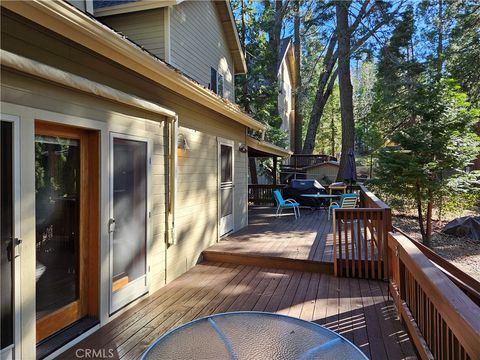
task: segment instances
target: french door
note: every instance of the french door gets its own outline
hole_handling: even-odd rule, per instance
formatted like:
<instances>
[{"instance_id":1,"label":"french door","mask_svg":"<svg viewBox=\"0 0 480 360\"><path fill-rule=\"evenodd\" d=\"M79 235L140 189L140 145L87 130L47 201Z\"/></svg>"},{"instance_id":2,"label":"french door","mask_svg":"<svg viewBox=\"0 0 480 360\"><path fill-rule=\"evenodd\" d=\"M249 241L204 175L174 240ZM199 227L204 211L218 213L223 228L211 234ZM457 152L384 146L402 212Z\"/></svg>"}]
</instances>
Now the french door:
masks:
<instances>
[{"instance_id":1,"label":"french door","mask_svg":"<svg viewBox=\"0 0 480 360\"><path fill-rule=\"evenodd\" d=\"M36 321L37 343L82 318L88 315L95 315L97 302L96 285L96 253L98 249L98 232L95 224L98 224L98 192L97 164L98 158L97 133L78 128L52 123L37 121L35 125L35 211L36 233Z\"/></svg>"},{"instance_id":2,"label":"french door","mask_svg":"<svg viewBox=\"0 0 480 360\"><path fill-rule=\"evenodd\" d=\"M15 359L20 359L19 344L20 335L19 302L19 246L21 241L19 237L19 205L18 191L19 169L18 119L2 114L0 125L0 213L0 253L1 257L0 262L0 303L1 317L0 326L1 342L0 359L4 360Z\"/></svg>"},{"instance_id":3,"label":"french door","mask_svg":"<svg viewBox=\"0 0 480 360\"><path fill-rule=\"evenodd\" d=\"M148 292L148 269L147 258L149 231L149 201L148 197L149 175L149 144L146 139L118 134L111 134L110 143L111 156L110 199L110 218L109 222L110 244L110 264L111 278L110 285L111 292L110 311L113 313L144 294Z\"/></svg>"},{"instance_id":4,"label":"french door","mask_svg":"<svg viewBox=\"0 0 480 360\"><path fill-rule=\"evenodd\" d=\"M233 142L219 139L218 144L218 152L219 202L219 237L223 236L233 231L234 227L233 202L234 200L234 186L233 149Z\"/></svg>"}]
</instances>

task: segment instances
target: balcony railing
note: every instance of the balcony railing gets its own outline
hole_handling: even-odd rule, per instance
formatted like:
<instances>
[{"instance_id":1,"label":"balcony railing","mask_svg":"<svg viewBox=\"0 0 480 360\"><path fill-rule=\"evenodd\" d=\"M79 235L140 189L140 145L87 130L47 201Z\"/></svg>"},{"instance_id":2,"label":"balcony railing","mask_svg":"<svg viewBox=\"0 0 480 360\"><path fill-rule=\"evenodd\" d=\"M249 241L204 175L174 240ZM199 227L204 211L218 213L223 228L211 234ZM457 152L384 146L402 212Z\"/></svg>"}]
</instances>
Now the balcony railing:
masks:
<instances>
[{"instance_id":1,"label":"balcony railing","mask_svg":"<svg viewBox=\"0 0 480 360\"><path fill-rule=\"evenodd\" d=\"M334 271L337 276L388 280L391 294L394 298L399 315L405 324L422 359L480 359L480 283L463 272L424 246L398 232L393 232L390 207L363 186L349 188L360 195L360 208L352 209L335 209L333 219L334 255Z\"/></svg>"},{"instance_id":2,"label":"balcony railing","mask_svg":"<svg viewBox=\"0 0 480 360\"><path fill-rule=\"evenodd\" d=\"M390 292L394 299L398 311L402 320L405 324L416 347L422 359L480 359L480 308L458 287L406 237L400 234L390 233L388 237L388 256L391 265L390 272Z\"/></svg>"},{"instance_id":3,"label":"balcony railing","mask_svg":"<svg viewBox=\"0 0 480 360\"><path fill-rule=\"evenodd\" d=\"M280 185L260 185L256 184L254 185L248 185L248 203L256 205L274 205L275 203L273 191L278 189L282 189L287 185L278 184Z\"/></svg>"}]
</instances>

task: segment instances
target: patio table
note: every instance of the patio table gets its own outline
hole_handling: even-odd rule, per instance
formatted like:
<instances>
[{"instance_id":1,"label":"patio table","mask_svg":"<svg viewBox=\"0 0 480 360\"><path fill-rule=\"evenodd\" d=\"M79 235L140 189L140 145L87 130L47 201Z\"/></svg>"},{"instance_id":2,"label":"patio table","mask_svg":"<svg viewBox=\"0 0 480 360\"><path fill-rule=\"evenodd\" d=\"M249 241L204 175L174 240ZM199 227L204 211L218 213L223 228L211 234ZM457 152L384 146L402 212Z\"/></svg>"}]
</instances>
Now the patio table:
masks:
<instances>
[{"instance_id":1,"label":"patio table","mask_svg":"<svg viewBox=\"0 0 480 360\"><path fill-rule=\"evenodd\" d=\"M293 359L368 359L357 347L340 335L317 324L288 316L263 312L247 312L242 311L218 314L195 320L170 331L154 342L143 354L142 359L239 359Z\"/></svg>"},{"instance_id":2,"label":"patio table","mask_svg":"<svg viewBox=\"0 0 480 360\"><path fill-rule=\"evenodd\" d=\"M316 193L318 194L303 194L300 196L305 197L317 199L329 199L331 204L333 199L339 198L340 196L341 195L329 194L322 194ZM317 209L321 209L328 210L328 206L319 206L321 207L317 207Z\"/></svg>"}]
</instances>

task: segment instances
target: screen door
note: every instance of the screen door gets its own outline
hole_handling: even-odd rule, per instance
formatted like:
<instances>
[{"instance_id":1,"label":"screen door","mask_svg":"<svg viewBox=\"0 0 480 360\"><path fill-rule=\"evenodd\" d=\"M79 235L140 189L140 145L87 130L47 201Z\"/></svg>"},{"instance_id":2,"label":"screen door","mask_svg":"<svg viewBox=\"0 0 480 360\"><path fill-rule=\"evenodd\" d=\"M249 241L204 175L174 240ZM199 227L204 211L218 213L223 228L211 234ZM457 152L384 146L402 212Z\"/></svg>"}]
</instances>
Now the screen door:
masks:
<instances>
[{"instance_id":1,"label":"screen door","mask_svg":"<svg viewBox=\"0 0 480 360\"><path fill-rule=\"evenodd\" d=\"M221 141L219 143L219 185L220 183L219 192L219 236L223 236L233 231L234 227L233 205L234 195L234 185L233 162L233 144Z\"/></svg>"},{"instance_id":2,"label":"screen door","mask_svg":"<svg viewBox=\"0 0 480 360\"><path fill-rule=\"evenodd\" d=\"M110 237L111 277L111 312L114 312L148 291L147 266L148 213L147 209L148 183L148 141L133 137L112 135L111 140L112 160L111 183L111 216L109 226Z\"/></svg>"}]
</instances>

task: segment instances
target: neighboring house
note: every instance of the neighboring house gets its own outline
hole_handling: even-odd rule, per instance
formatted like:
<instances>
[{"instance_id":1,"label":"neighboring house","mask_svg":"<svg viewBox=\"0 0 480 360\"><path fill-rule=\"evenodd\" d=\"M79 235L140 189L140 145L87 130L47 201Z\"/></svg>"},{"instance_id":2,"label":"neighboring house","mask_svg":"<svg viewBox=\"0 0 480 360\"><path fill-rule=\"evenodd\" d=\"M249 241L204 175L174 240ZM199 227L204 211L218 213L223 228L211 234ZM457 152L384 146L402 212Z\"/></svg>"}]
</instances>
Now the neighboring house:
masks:
<instances>
[{"instance_id":1,"label":"neighboring house","mask_svg":"<svg viewBox=\"0 0 480 360\"><path fill-rule=\"evenodd\" d=\"M294 123L295 115L294 116L295 102L294 91L296 87L295 78L296 80L295 71L296 71L293 44L291 38L281 39L279 53L279 60L277 74L279 90L278 101L278 108L279 114L282 119L281 129L286 131L288 138L289 149L294 149L295 134L295 127Z\"/></svg>"},{"instance_id":2,"label":"neighboring house","mask_svg":"<svg viewBox=\"0 0 480 360\"><path fill-rule=\"evenodd\" d=\"M170 55L177 69L159 59L152 49L141 50L133 33L121 35L92 17L93 5L90 1L72 1L73 6L63 1L4 1L1 10L2 31L1 46L1 254L2 358L31 359L60 353L75 342L104 325L143 296L151 294L195 265L202 251L223 236L247 226L247 129L264 130L264 126L240 111L237 106L206 88L211 68L224 74L224 97L233 99L233 75L246 69L227 2L204 2L205 10L196 2L161 2L170 4ZM205 33L202 22L195 22L193 15L198 9L210 15L209 29L217 34ZM200 59L190 69L175 52L175 46ZM212 57L205 56L192 46L200 44ZM174 29L175 17L185 20L180 29ZM100 18L114 27L113 15ZM174 32L184 32L176 46ZM162 6L147 11L165 11ZM146 0L142 5L157 4Z\"/></svg>"},{"instance_id":3,"label":"neighboring house","mask_svg":"<svg viewBox=\"0 0 480 360\"><path fill-rule=\"evenodd\" d=\"M335 161L326 161L326 162L306 167L301 170L305 171L307 179L315 179L323 185L328 185L336 181L339 168L339 163Z\"/></svg>"},{"instance_id":4,"label":"neighboring house","mask_svg":"<svg viewBox=\"0 0 480 360\"><path fill-rule=\"evenodd\" d=\"M280 40L279 59L277 73L277 85L279 90L278 99L278 112L282 120L282 123L280 129L284 130L287 136L287 149L292 151L295 147L295 127L294 122L295 118L294 111L295 103L294 90L296 86L295 83L295 61L293 47L293 43L290 37ZM272 183L272 179L264 174L261 163L260 164L261 159L255 159L257 179L257 184L267 185Z\"/></svg>"}]
</instances>

